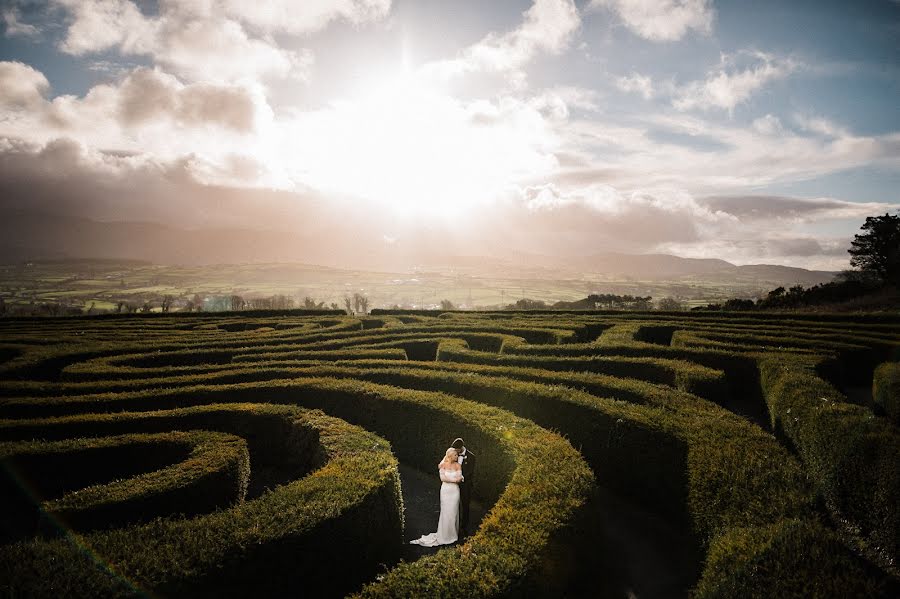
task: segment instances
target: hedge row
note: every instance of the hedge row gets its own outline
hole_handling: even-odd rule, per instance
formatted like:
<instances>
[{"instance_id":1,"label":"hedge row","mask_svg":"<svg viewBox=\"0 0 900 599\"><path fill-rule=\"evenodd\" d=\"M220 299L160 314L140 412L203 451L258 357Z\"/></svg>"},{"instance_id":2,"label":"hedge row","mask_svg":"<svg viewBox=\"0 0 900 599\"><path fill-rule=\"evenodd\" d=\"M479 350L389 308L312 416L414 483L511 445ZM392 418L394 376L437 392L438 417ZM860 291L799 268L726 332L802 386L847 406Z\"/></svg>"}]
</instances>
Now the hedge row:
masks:
<instances>
[{"instance_id":1,"label":"hedge row","mask_svg":"<svg viewBox=\"0 0 900 599\"><path fill-rule=\"evenodd\" d=\"M104 356L74 363L64 367L58 378L63 381L87 381L113 379L145 378L183 373L202 373L231 368L235 364L268 361L292 361L305 360L328 361L362 359L382 359L407 360L407 354L402 348L369 349L362 348L330 351L307 351L302 349L272 353L239 353L235 350L181 350L162 353L150 352L145 353Z\"/></svg>"},{"instance_id":2,"label":"hedge row","mask_svg":"<svg viewBox=\"0 0 900 599\"><path fill-rule=\"evenodd\" d=\"M0 365L0 377L7 379L29 379L56 380L65 367L86 360L124 354L146 352L149 344L155 352L190 351L206 351L211 347L222 349L236 349L244 347L290 345L311 340L338 337L349 334L352 330L362 332L362 324L358 318L346 318L339 321L314 321L334 326L316 329L296 331L280 331L274 336L252 333L229 333L222 339L205 336L198 339L198 331L162 329L158 331L137 328L131 333L127 331L115 332L114 327L116 323L105 323L111 334L96 337L96 330L85 327L72 331L71 335L61 334L51 328L44 333L33 333L32 338L20 340L26 349L21 355ZM57 324L64 324L70 321L62 321Z\"/></svg>"},{"instance_id":3,"label":"hedge row","mask_svg":"<svg viewBox=\"0 0 900 599\"><path fill-rule=\"evenodd\" d=\"M887 362L878 366L874 372L872 392L874 404L896 425L900 425L900 362Z\"/></svg>"},{"instance_id":4,"label":"hedge row","mask_svg":"<svg viewBox=\"0 0 900 599\"><path fill-rule=\"evenodd\" d=\"M831 589L840 589L848 595L888 596L890 584L849 551L816 516L815 496L797 462L773 438L747 422L697 398L652 385L643 384L648 406L637 406L605 400L570 389L523 383L495 375L486 377L468 372L435 372L432 364L415 364L416 368L360 369L349 376L421 389L441 389L507 408L544 426L564 430L593 466L599 482L636 501L688 521L700 551L709 550L697 590L698 596L720 596L715 589L738 589L750 571L756 577L753 588L774 596L784 596L798 588L807 588L810 596L829 597ZM807 543L817 543L819 548L816 561L808 559ZM758 541L751 551L745 543L748 536ZM336 375L338 367L323 367L329 374ZM841 574L823 577L832 568Z\"/></svg>"},{"instance_id":5,"label":"hedge row","mask_svg":"<svg viewBox=\"0 0 900 599\"><path fill-rule=\"evenodd\" d=\"M2 515L3 528L10 531L17 529L30 534L55 535L67 530L86 530L115 527L178 513L189 516L205 513L244 501L250 474L249 454L244 440L234 435L200 431L76 439L61 441L27 441L0 443L0 464L14 478L5 480L9 492L3 495L11 501ZM145 468L147 472L131 476L129 470L136 466ZM166 464L173 457L180 461L171 465ZM35 503L32 493L43 499ZM92 481L112 481L97 484Z\"/></svg>"},{"instance_id":6,"label":"hedge row","mask_svg":"<svg viewBox=\"0 0 900 599\"><path fill-rule=\"evenodd\" d=\"M292 407L244 404L231 406L207 406L144 414L99 414L26 422L3 422L4 435L24 434L29 429L64 434L83 429L165 428L175 421L208 422L215 427L247 428L246 420L255 420L289 433L281 443L292 445L292 437L305 441L292 449L308 453L288 459L312 460L312 472L232 508L192 518L167 518L136 526L86 534L72 533L65 539L23 542L0 548L0 592L7 596L127 596L139 594L229 596L298 594L320 583L344 594L375 575L386 564L397 560L402 541L402 510L397 463L383 438L321 413ZM309 428L318 433L317 442L310 456Z\"/></svg>"},{"instance_id":7,"label":"hedge row","mask_svg":"<svg viewBox=\"0 0 900 599\"><path fill-rule=\"evenodd\" d=\"M820 360L791 355L765 357L760 359L761 384L775 430L795 446L830 510L865 539L870 553L880 555L884 563L897 564L900 557L900 481L900 431L865 408L847 403L846 398L831 385L816 374L816 367Z\"/></svg>"},{"instance_id":8,"label":"hedge row","mask_svg":"<svg viewBox=\"0 0 900 599\"><path fill-rule=\"evenodd\" d=\"M698 588L704 595L715 596L711 589L733 588L736 571L722 562L738 563L745 572L756 564L772 574L759 574L754 588L791 589L805 580L820 579L819 590L835 585L851 593L870 593L874 596L883 591L879 581L816 520L814 496L795 460L769 436L743 420L697 398L660 387L633 381L632 388L640 384L647 397L647 407L606 400L560 386L549 387L470 372L473 366L422 363L413 368L342 368L330 365L312 369L306 375L346 376L423 389L439 389L510 409L545 426L565 430L593 465L600 483L687 522L700 549L716 547L715 560L707 559ZM427 571L405 571L399 581L433 591L437 583ZM806 558L804 543L815 542L829 550L813 570ZM409 460L421 459L420 440L430 429L426 427L408 435ZM742 540L744 535L770 540L749 552ZM850 573L852 583L841 578L823 577L820 568ZM796 520L806 533L802 539L783 532ZM221 393L231 396L253 386L237 385ZM277 400L278 392L264 391L267 401ZM459 373L436 370L453 366L465 369ZM292 388L296 383L277 382L278 387ZM791 567L792 576L785 576L782 567ZM318 400L322 406L332 402L326 398Z\"/></svg>"},{"instance_id":9,"label":"hedge row","mask_svg":"<svg viewBox=\"0 0 900 599\"><path fill-rule=\"evenodd\" d=\"M65 411L65 402L76 402L84 410L115 410L252 400L273 403L295 403L321 408L360 424L391 439L399 456L411 465L431 471L451 439L459 434L479 450L479 475L475 483L475 494L487 502L497 501L477 533L456 550L458 556L467 556L461 569L476 568L466 576L459 576L459 569L438 573L435 567L444 553L409 564L387 574L381 582L366 588L363 593L416 596L435 588L454 589L457 596L486 596L538 585L541 577L532 577L553 537L570 526L579 507L586 501L593 477L578 453L562 438L501 410L442 394L398 389L351 380L306 379L214 387L185 388L170 392L156 391L93 397L80 402L75 398L58 399L58 407ZM548 452L554 456L553 463L535 459L535 455ZM321 542L332 547L339 539Z\"/></svg>"},{"instance_id":10,"label":"hedge row","mask_svg":"<svg viewBox=\"0 0 900 599\"><path fill-rule=\"evenodd\" d=\"M686 361L661 358L624 357L610 356L578 358L574 357L536 356L504 354L497 355L485 352L477 352L460 347L442 346L438 355L438 361L485 364L531 368L555 371L582 371L627 378L636 378L670 385L710 399L721 398L728 392L724 372Z\"/></svg>"}]
</instances>

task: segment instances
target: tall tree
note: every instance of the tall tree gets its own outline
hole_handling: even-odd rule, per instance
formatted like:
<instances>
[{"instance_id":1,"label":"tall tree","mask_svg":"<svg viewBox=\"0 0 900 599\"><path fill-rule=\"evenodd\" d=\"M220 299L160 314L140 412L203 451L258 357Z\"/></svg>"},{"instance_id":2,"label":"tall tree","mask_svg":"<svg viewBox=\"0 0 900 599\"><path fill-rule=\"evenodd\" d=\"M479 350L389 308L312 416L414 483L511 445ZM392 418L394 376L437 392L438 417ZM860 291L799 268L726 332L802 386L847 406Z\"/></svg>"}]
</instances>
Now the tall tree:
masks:
<instances>
[{"instance_id":1,"label":"tall tree","mask_svg":"<svg viewBox=\"0 0 900 599\"><path fill-rule=\"evenodd\" d=\"M868 271L877 274L884 283L900 284L900 215L891 215L887 213L883 216L867 217L865 223L861 228L864 233L857 234L851 243L851 247L848 251L851 255L851 265L863 271Z\"/></svg>"}]
</instances>

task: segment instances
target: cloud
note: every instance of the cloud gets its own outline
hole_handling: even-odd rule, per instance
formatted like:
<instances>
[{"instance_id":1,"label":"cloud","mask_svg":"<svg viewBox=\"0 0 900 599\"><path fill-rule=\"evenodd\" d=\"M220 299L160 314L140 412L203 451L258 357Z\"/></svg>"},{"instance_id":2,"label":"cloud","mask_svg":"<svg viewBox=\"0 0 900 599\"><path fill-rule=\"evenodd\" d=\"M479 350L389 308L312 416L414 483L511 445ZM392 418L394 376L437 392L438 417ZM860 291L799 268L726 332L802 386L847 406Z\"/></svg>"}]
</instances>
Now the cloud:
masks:
<instances>
[{"instance_id":1,"label":"cloud","mask_svg":"<svg viewBox=\"0 0 900 599\"><path fill-rule=\"evenodd\" d=\"M829 198L816 198L810 199L780 196L762 195L735 195L733 196L712 196L699 199L700 204L715 212L725 212L738 218L744 222L767 221L816 222L826 219L863 219L867 216L892 209L892 205L883 203L873 203L853 202Z\"/></svg>"},{"instance_id":2,"label":"cloud","mask_svg":"<svg viewBox=\"0 0 900 599\"><path fill-rule=\"evenodd\" d=\"M244 10L219 2L161 2L159 15L146 16L132 0L55 0L71 14L65 37L60 43L60 49L69 54L80 56L114 49L125 55L150 56L158 64L186 78L198 80L232 81L273 77L284 78L289 76L304 77L312 64L312 52L304 49L292 51L281 48L268 34L258 37L249 36L240 19L265 19L262 7L254 10L246 2ZM295 10L298 15L308 14L311 8ZM352 7L344 6L344 14L353 15ZM273 10L278 7L258 2L252 6L267 6ZM284 21L278 31L288 26L291 21ZM329 14L323 9L315 13L320 16Z\"/></svg>"},{"instance_id":3,"label":"cloud","mask_svg":"<svg viewBox=\"0 0 900 599\"><path fill-rule=\"evenodd\" d=\"M5 25L5 35L8 37L35 37L41 32L36 26L19 21L19 10L15 7L11 7L2 10L0 14Z\"/></svg>"},{"instance_id":4,"label":"cloud","mask_svg":"<svg viewBox=\"0 0 900 599\"><path fill-rule=\"evenodd\" d=\"M195 126L214 125L240 132L248 133L254 129L257 112L257 99L250 90L244 87L198 83L183 85L176 78L157 69L139 68L128 75L118 88L118 115L121 123L127 127L142 125L151 121L170 120L182 126Z\"/></svg>"},{"instance_id":5,"label":"cloud","mask_svg":"<svg viewBox=\"0 0 900 599\"><path fill-rule=\"evenodd\" d=\"M57 137L42 145L0 137L0 210L3 214L24 213L71 216L109 221L151 221L178 227L193 227L207 225L261 228L303 227L313 194L288 193L241 186L247 177L255 181L256 173L248 172L260 168L253 157L231 153L221 161L213 163L188 154L169 159L162 159L146 153L106 152L95 150L69 137ZM216 169L215 178L226 183L227 187L210 185L211 169Z\"/></svg>"},{"instance_id":6,"label":"cloud","mask_svg":"<svg viewBox=\"0 0 900 599\"><path fill-rule=\"evenodd\" d=\"M811 117L798 114L794 116L795 123L803 130L831 139L843 138L851 136L847 128L835 123L828 119L820 117Z\"/></svg>"},{"instance_id":7,"label":"cloud","mask_svg":"<svg viewBox=\"0 0 900 599\"><path fill-rule=\"evenodd\" d=\"M673 113L654 113L624 122L600 111L589 120L573 120L558 124L559 152L582 157L577 163L569 162L555 171L549 180L565 186L604 183L625 190L649 187L673 187L687 190L698 196L742 193L749 189L778 183L802 181L862 167L897 168L900 164L900 133L873 135L848 134L835 138L784 128L776 118L766 119L748 127L728 122L713 122L693 115Z\"/></svg>"},{"instance_id":8,"label":"cloud","mask_svg":"<svg viewBox=\"0 0 900 599\"><path fill-rule=\"evenodd\" d=\"M301 2L294 0L270 0L266 2L248 2L244 0L225 0L221 2L224 13L251 26L268 32L279 31L295 34L311 33L324 29L333 20L344 20L357 25L385 18L390 13L392 0L305 0Z\"/></svg>"},{"instance_id":9,"label":"cloud","mask_svg":"<svg viewBox=\"0 0 900 599\"><path fill-rule=\"evenodd\" d=\"M716 108L731 111L738 105L746 101L750 96L769 82L783 78L798 68L799 64L795 60L778 58L762 52L753 52L734 55L722 55L719 66L708 74L705 80L693 82L676 90L673 105L677 110L687 110L696 109L707 110ZM744 68L733 68L740 58L749 58L753 64Z\"/></svg>"},{"instance_id":10,"label":"cloud","mask_svg":"<svg viewBox=\"0 0 900 599\"><path fill-rule=\"evenodd\" d=\"M653 83L650 77L634 73L631 75L617 78L615 82L616 85L621 91L638 93L646 99L652 98L654 94L654 88Z\"/></svg>"},{"instance_id":11,"label":"cloud","mask_svg":"<svg viewBox=\"0 0 900 599\"><path fill-rule=\"evenodd\" d=\"M426 71L444 77L455 76L473 72L504 72L510 75L512 81L520 86L524 85L524 73L520 70L540 52L559 53L567 49L574 33L579 29L581 21L577 8L572 0L535 0L532 6L523 13L524 20L518 28L504 34L490 33L479 42L465 49L458 58L432 63L424 67Z\"/></svg>"},{"instance_id":12,"label":"cloud","mask_svg":"<svg viewBox=\"0 0 900 599\"><path fill-rule=\"evenodd\" d=\"M186 19L182 20L167 20L159 44L154 53L156 60L162 65L189 79L196 80L233 81L271 77L284 78L292 75L304 79L313 61L311 52L307 50L294 52L280 48L270 41L250 37L238 22L227 19Z\"/></svg>"},{"instance_id":13,"label":"cloud","mask_svg":"<svg viewBox=\"0 0 900 599\"><path fill-rule=\"evenodd\" d=\"M45 97L50 86L42 73L22 63L1 62L0 70L0 105L18 110L17 119L34 134L41 129L53 129L95 131L102 125L108 128L116 124L125 129L174 125L182 129L216 127L242 134L252 133L261 119L271 118L271 112L260 90L251 86L204 83L184 84L175 77L156 68L141 67L131 71L117 83L96 85L81 98L71 95L59 96L50 100ZM0 128L0 134L11 133Z\"/></svg>"},{"instance_id":14,"label":"cloud","mask_svg":"<svg viewBox=\"0 0 900 599\"><path fill-rule=\"evenodd\" d=\"M564 190L553 184L525 187L521 192L521 205L525 213L505 217L516 219L528 230L585 235L593 239L593 251L615 246L626 251L648 251L664 243L688 243L700 241L709 229L719 227L722 221L732 221L733 217L712 212L682 190L672 189L640 189L625 193L610 185L596 184Z\"/></svg>"},{"instance_id":15,"label":"cloud","mask_svg":"<svg viewBox=\"0 0 900 599\"><path fill-rule=\"evenodd\" d=\"M4 116L0 121L0 137L43 146L62 136L88 148L103 148L122 156L141 156L150 161L172 162L182 160L182 170L189 170L193 179L207 183L284 188L291 185L278 171L281 158L271 143L274 115L260 86L255 84L186 83L156 68L140 67L127 73L117 81L92 87L83 96L65 95L48 98L49 85L42 73L20 63L0 62L0 107Z\"/></svg>"},{"instance_id":16,"label":"cloud","mask_svg":"<svg viewBox=\"0 0 900 599\"><path fill-rule=\"evenodd\" d=\"M593 112L599 109L598 101L600 97L599 93L593 90L571 86L560 86L544 90L529 100L529 104L551 119L564 120L570 116L571 109Z\"/></svg>"},{"instance_id":17,"label":"cloud","mask_svg":"<svg viewBox=\"0 0 900 599\"><path fill-rule=\"evenodd\" d=\"M125 54L147 54L152 52L159 25L159 20L146 18L135 4L129 0L55 0L59 4L69 10L72 16L65 37L60 43L60 50L78 56L117 47Z\"/></svg>"},{"instance_id":18,"label":"cloud","mask_svg":"<svg viewBox=\"0 0 900 599\"><path fill-rule=\"evenodd\" d=\"M32 109L44 103L44 97L48 92L50 87L48 81L44 75L30 66L20 62L2 61L0 65L0 107L15 110Z\"/></svg>"},{"instance_id":19,"label":"cloud","mask_svg":"<svg viewBox=\"0 0 900 599\"><path fill-rule=\"evenodd\" d=\"M593 8L604 7L617 13L625 25L636 35L655 42L679 41L691 29L706 34L711 32L715 13L709 0L592 0L589 6Z\"/></svg>"},{"instance_id":20,"label":"cloud","mask_svg":"<svg viewBox=\"0 0 900 599\"><path fill-rule=\"evenodd\" d=\"M779 118L771 114L767 114L756 119L752 122L751 126L753 130L760 134L770 136L783 134L784 129Z\"/></svg>"}]
</instances>

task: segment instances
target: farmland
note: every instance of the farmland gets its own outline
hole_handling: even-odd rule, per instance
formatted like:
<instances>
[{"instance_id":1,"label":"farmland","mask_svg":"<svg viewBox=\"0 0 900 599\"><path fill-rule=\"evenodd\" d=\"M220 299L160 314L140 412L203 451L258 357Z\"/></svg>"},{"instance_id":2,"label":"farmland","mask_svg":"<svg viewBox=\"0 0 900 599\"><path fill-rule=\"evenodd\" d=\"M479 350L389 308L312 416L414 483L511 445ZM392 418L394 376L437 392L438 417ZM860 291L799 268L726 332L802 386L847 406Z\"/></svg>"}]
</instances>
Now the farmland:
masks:
<instances>
[{"instance_id":1,"label":"farmland","mask_svg":"<svg viewBox=\"0 0 900 599\"><path fill-rule=\"evenodd\" d=\"M371 298L370 307L438 308L444 299L459 307L484 309L501 307L526 297L548 302L579 300L592 293L678 298L685 307L700 306L734 297L758 298L774 287L830 280L828 274L796 269L783 273L776 267L770 272L761 266L747 274L705 273L675 275L649 271L640 276L621 275L590 266L564 267L556 263L545 265L512 265L506 262L458 258L450 263L381 271L333 268L303 264L235 264L192 266L165 266L130 260L68 260L23 262L0 266L0 298L12 313L30 315L29 306L60 307L54 314L91 314L142 309L159 312L164 298L172 298L172 312L205 305L205 309L221 310L223 306L209 306L210 299L237 295L246 300L284 295L301 308L305 298L344 308L343 298L359 293Z\"/></svg>"},{"instance_id":2,"label":"farmland","mask_svg":"<svg viewBox=\"0 0 900 599\"><path fill-rule=\"evenodd\" d=\"M376 310L365 317L296 311L117 315L71 318L11 318L0 321L0 492L4 496L0 535L0 591L6 596L241 596L256 595L494 597L506 596L771 597L892 597L900 591L900 432L897 428L900 385L900 318L894 315L614 312L460 312ZM411 554L407 543L435 524L420 499L446 446L460 435L480 458L474 489L481 521L470 537L451 547Z\"/></svg>"}]
</instances>

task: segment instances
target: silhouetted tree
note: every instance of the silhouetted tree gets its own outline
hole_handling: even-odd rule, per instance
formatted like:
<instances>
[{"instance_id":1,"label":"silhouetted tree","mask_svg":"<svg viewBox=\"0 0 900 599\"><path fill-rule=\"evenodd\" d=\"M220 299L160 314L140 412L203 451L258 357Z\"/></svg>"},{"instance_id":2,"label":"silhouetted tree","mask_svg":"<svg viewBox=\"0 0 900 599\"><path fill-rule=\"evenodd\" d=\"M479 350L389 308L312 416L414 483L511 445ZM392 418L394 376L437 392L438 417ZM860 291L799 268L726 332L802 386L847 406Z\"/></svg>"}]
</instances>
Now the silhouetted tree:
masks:
<instances>
[{"instance_id":1,"label":"silhouetted tree","mask_svg":"<svg viewBox=\"0 0 900 599\"><path fill-rule=\"evenodd\" d=\"M441 311L442 310L448 311L455 310L455 306L454 305L450 300L444 299L440 302Z\"/></svg>"},{"instance_id":2,"label":"silhouetted tree","mask_svg":"<svg viewBox=\"0 0 900 599\"><path fill-rule=\"evenodd\" d=\"M891 215L887 213L882 216L868 217L861 228L864 232L855 236L848 251L851 255L851 265L863 271L870 271L878 275L884 283L895 284L900 284L900 215Z\"/></svg>"},{"instance_id":3,"label":"silhouetted tree","mask_svg":"<svg viewBox=\"0 0 900 599\"><path fill-rule=\"evenodd\" d=\"M506 306L506 309L517 310L533 310L546 309L547 307L546 303L541 300L536 300L528 298L523 298L518 300L513 304Z\"/></svg>"},{"instance_id":4,"label":"silhouetted tree","mask_svg":"<svg viewBox=\"0 0 900 599\"><path fill-rule=\"evenodd\" d=\"M346 311L349 314L354 314L353 305L351 298L349 296L345 296L344 299L344 303Z\"/></svg>"},{"instance_id":5,"label":"silhouetted tree","mask_svg":"<svg viewBox=\"0 0 900 599\"><path fill-rule=\"evenodd\" d=\"M368 309L369 299L365 296L356 292L353 297L353 307L355 312L358 313L366 314Z\"/></svg>"},{"instance_id":6,"label":"silhouetted tree","mask_svg":"<svg viewBox=\"0 0 900 599\"><path fill-rule=\"evenodd\" d=\"M658 300L657 304L657 308L662 311L682 311L684 308L682 302L674 298L666 297Z\"/></svg>"},{"instance_id":7,"label":"silhouetted tree","mask_svg":"<svg viewBox=\"0 0 900 599\"><path fill-rule=\"evenodd\" d=\"M231 311L237 311L242 310L244 306L244 299L239 295L231 295Z\"/></svg>"},{"instance_id":8,"label":"silhouetted tree","mask_svg":"<svg viewBox=\"0 0 900 599\"><path fill-rule=\"evenodd\" d=\"M161 308L163 313L168 313L171 307L172 303L174 299L172 295L165 295L163 299L161 304Z\"/></svg>"},{"instance_id":9,"label":"silhouetted tree","mask_svg":"<svg viewBox=\"0 0 900 599\"><path fill-rule=\"evenodd\" d=\"M734 298L726 301L724 305L724 310L733 311L737 311L752 310L755 306L754 300L748 299L744 299Z\"/></svg>"}]
</instances>

